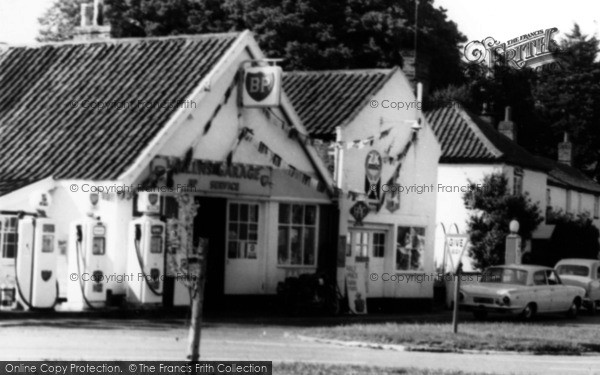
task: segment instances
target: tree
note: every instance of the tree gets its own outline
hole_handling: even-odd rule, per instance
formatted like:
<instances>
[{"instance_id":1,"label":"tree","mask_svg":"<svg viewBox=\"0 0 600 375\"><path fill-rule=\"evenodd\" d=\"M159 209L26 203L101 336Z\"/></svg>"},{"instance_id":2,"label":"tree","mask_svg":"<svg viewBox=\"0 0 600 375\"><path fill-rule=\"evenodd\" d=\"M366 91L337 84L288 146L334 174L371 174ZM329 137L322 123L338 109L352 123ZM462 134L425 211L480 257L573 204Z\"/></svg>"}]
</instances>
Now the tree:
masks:
<instances>
[{"instance_id":1,"label":"tree","mask_svg":"<svg viewBox=\"0 0 600 375\"><path fill-rule=\"evenodd\" d=\"M552 213L552 222L555 226L547 248L534 252L532 261L536 264L546 265L552 267L561 259L568 258L598 259L600 251L600 244L598 241L600 232L594 224L590 215L586 213L576 215L560 211Z\"/></svg>"},{"instance_id":2,"label":"tree","mask_svg":"<svg viewBox=\"0 0 600 375\"><path fill-rule=\"evenodd\" d=\"M530 239L533 232L543 219L537 203L533 203L527 194L512 195L508 190L508 180L501 172L484 176L483 182L479 184L469 181L470 189L463 196L464 204L470 209L471 214L468 220L468 232L471 244L470 255L474 260L474 266L481 269L504 263L505 243L506 236L510 233L509 224L511 220L516 219L520 225L519 233L525 241Z\"/></svg>"},{"instance_id":3,"label":"tree","mask_svg":"<svg viewBox=\"0 0 600 375\"><path fill-rule=\"evenodd\" d=\"M574 144L574 166L585 172L596 180L600 179L600 64L595 61L598 50L598 40L594 37L589 37L581 33L580 27L576 23L573 30L560 45L560 52L556 56L563 70L542 73L539 84L535 87L534 96L536 103L536 109L546 125L546 131L540 134L540 145L545 145L538 150L549 157L556 158L557 150L556 145L563 139L563 133L567 132Z\"/></svg>"},{"instance_id":4,"label":"tree","mask_svg":"<svg viewBox=\"0 0 600 375\"><path fill-rule=\"evenodd\" d=\"M105 0L105 18L112 28L112 37L136 37L219 32L249 29L254 31L261 47L268 56L284 58L283 67L289 70L375 68L402 66L403 62L401 51L414 49L414 28L415 0L288 0L282 1L266 0ZM432 89L462 82L459 44L467 40L459 31L456 24L447 19L446 9L433 7L433 0L419 0L418 56L430 60L430 85ZM40 20L45 29L38 39L42 41L72 38L73 26L77 24L78 4L83 0L58 0ZM60 30L54 25L65 25Z\"/></svg>"},{"instance_id":5,"label":"tree","mask_svg":"<svg viewBox=\"0 0 600 375\"><path fill-rule=\"evenodd\" d=\"M167 266L170 273L176 277L177 281L187 286L190 294L191 316L188 343L188 359L196 363L200 358L200 343L203 303L204 297L204 286L206 277L208 243L200 241L199 246L194 249L193 242L194 219L199 207L188 194L180 193L176 198L179 210L178 219L167 219Z\"/></svg>"}]
</instances>

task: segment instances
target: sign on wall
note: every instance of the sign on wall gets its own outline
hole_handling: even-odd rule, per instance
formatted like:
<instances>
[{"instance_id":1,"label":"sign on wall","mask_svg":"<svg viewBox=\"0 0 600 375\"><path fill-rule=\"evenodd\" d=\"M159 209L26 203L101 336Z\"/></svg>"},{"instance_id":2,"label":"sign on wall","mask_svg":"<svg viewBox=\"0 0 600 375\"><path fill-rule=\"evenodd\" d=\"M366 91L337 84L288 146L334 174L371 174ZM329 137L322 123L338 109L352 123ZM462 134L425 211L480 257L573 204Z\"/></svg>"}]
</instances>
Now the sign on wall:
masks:
<instances>
[{"instance_id":1,"label":"sign on wall","mask_svg":"<svg viewBox=\"0 0 600 375\"><path fill-rule=\"evenodd\" d=\"M243 69L243 79L241 80L242 104L245 107L272 107L280 105L281 90L282 70L280 66L250 66Z\"/></svg>"},{"instance_id":2,"label":"sign on wall","mask_svg":"<svg viewBox=\"0 0 600 375\"><path fill-rule=\"evenodd\" d=\"M267 196L271 196L272 178L272 168L267 166L236 163L229 164L221 162L193 159L186 170L174 176L174 182L176 187L184 187L190 191L195 192L204 192L238 194L250 195Z\"/></svg>"},{"instance_id":3,"label":"sign on wall","mask_svg":"<svg viewBox=\"0 0 600 375\"><path fill-rule=\"evenodd\" d=\"M378 151L372 150L367 154L365 162L365 175L364 190L367 195L367 199L379 201L381 192L381 182L382 162L382 158Z\"/></svg>"}]
</instances>

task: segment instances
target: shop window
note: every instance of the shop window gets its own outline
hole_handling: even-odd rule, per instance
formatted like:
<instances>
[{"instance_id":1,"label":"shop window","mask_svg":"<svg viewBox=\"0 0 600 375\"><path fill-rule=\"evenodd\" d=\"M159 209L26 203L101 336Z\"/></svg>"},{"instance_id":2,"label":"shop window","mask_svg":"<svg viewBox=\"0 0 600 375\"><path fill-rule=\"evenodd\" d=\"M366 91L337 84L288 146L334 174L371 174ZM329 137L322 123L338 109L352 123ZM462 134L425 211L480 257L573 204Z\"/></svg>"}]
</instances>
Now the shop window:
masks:
<instances>
[{"instance_id":1,"label":"shop window","mask_svg":"<svg viewBox=\"0 0 600 375\"><path fill-rule=\"evenodd\" d=\"M425 228L421 227L398 227L396 250L396 270L403 271L420 271L424 270L425 240Z\"/></svg>"},{"instance_id":2,"label":"shop window","mask_svg":"<svg viewBox=\"0 0 600 375\"><path fill-rule=\"evenodd\" d=\"M513 183L513 195L521 195L523 192L523 170L520 168L515 168L514 170Z\"/></svg>"},{"instance_id":3,"label":"shop window","mask_svg":"<svg viewBox=\"0 0 600 375\"><path fill-rule=\"evenodd\" d=\"M374 233L373 236L373 257L380 258L384 257L385 249L385 233Z\"/></svg>"},{"instance_id":4,"label":"shop window","mask_svg":"<svg viewBox=\"0 0 600 375\"><path fill-rule=\"evenodd\" d=\"M0 249L2 254L2 258L7 259L14 259L17 251L17 217L9 216L0 217Z\"/></svg>"},{"instance_id":5,"label":"shop window","mask_svg":"<svg viewBox=\"0 0 600 375\"><path fill-rule=\"evenodd\" d=\"M278 265L306 265L311 266L316 264L316 239L317 217L318 211L316 205L286 204L279 204L278 247Z\"/></svg>"},{"instance_id":6,"label":"shop window","mask_svg":"<svg viewBox=\"0 0 600 375\"><path fill-rule=\"evenodd\" d=\"M247 259L257 259L259 208L258 204L230 203L228 215L227 247L227 254L229 259L236 259L240 258Z\"/></svg>"},{"instance_id":7,"label":"shop window","mask_svg":"<svg viewBox=\"0 0 600 375\"><path fill-rule=\"evenodd\" d=\"M593 216L596 220L597 219L600 217L600 197L598 196L594 196L594 211Z\"/></svg>"}]
</instances>

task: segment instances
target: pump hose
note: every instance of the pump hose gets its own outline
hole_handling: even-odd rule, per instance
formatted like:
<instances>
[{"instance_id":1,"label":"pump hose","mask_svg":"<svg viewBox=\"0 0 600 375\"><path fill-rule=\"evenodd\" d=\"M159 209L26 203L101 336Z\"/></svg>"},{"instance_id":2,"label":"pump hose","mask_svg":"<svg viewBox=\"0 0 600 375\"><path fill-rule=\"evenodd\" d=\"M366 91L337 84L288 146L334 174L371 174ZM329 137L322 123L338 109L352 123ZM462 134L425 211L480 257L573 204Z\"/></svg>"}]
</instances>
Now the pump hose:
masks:
<instances>
[{"instance_id":1,"label":"pump hose","mask_svg":"<svg viewBox=\"0 0 600 375\"><path fill-rule=\"evenodd\" d=\"M79 262L80 262L81 255L80 246L80 242L76 240L76 247L77 257L76 261L78 273L79 277L78 276L81 291L83 299L85 303L90 309L95 310L100 310L100 308L93 306L89 300L87 298L85 294L84 281L83 281L81 276L82 276ZM84 266L85 268L85 263Z\"/></svg>"},{"instance_id":2,"label":"pump hose","mask_svg":"<svg viewBox=\"0 0 600 375\"><path fill-rule=\"evenodd\" d=\"M139 245L139 241L134 239L134 243L136 251L137 258L140 266L141 271L144 277L144 279L147 285L151 292L157 296L161 296L164 295L160 292L159 292L151 285L145 272L144 269L142 258L140 252Z\"/></svg>"}]
</instances>

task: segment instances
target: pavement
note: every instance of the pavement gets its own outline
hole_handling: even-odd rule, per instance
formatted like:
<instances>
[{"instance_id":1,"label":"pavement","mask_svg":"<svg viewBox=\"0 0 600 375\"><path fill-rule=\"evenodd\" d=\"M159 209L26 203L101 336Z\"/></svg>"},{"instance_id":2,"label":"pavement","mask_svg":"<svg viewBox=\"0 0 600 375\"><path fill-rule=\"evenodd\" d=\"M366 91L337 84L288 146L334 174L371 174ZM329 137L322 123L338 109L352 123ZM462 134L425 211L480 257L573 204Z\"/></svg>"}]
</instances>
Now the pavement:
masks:
<instances>
[{"instance_id":1,"label":"pavement","mask_svg":"<svg viewBox=\"0 0 600 375\"><path fill-rule=\"evenodd\" d=\"M202 331L201 354L203 360L264 360L278 362L289 362L294 361L335 364L352 364L399 368L410 367L433 369L451 369L478 373L511 374L600 374L600 356L540 356L509 354L472 354L405 352L356 347L349 347L303 340L299 337L306 326L321 326L321 318L298 318L297 324L279 325L266 318L264 322L251 321L241 322L220 322L214 317L205 324ZM26 319L0 319L0 360L185 360L187 344L188 324L186 319L177 318L149 319L115 319L98 317L39 319L32 316ZM600 324L600 317L583 316L575 324ZM396 320L401 319L412 320L412 316L396 316ZM448 316L442 314L441 319Z\"/></svg>"}]
</instances>

